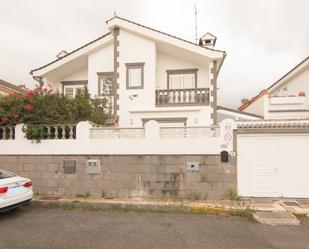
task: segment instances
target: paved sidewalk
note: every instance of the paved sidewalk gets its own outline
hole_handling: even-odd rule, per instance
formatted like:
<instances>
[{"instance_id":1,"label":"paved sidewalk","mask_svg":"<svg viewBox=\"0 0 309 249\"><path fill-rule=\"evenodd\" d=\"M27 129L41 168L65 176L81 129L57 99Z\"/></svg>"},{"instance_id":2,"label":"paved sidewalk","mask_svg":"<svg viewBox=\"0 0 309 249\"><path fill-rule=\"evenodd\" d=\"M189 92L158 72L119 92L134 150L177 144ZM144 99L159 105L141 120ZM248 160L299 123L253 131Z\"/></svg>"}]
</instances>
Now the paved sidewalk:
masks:
<instances>
[{"instance_id":1,"label":"paved sidewalk","mask_svg":"<svg viewBox=\"0 0 309 249\"><path fill-rule=\"evenodd\" d=\"M172 201L172 200L136 198L118 198L110 199L87 197L66 197L44 196L39 196L35 195L33 199L35 203L50 205L52 204L57 205L73 204L76 206L90 206L94 208L117 208L140 209L162 209L167 210L176 209L186 211L198 211L203 212L212 211L216 212L227 211L225 212L249 209L253 211L287 212L302 215L307 215L309 218L309 200L299 200L285 199L273 200L264 198L259 200L259 198L238 200L205 200L201 201L179 200Z\"/></svg>"}]
</instances>

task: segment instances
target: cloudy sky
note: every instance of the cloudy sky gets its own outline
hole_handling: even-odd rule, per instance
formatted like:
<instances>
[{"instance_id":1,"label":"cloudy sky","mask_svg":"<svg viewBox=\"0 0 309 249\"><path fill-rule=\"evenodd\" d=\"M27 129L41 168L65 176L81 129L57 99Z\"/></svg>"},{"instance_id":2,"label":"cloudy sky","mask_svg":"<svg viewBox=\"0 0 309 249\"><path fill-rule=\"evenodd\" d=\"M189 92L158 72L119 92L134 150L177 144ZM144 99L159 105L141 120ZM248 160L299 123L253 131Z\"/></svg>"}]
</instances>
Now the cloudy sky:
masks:
<instances>
[{"instance_id":1,"label":"cloudy sky","mask_svg":"<svg viewBox=\"0 0 309 249\"><path fill-rule=\"evenodd\" d=\"M30 87L35 84L29 74L30 70L55 59L56 54L63 49L70 51L98 37L107 31L105 21L113 16L114 11L120 16L189 40L194 41L194 3L198 9L198 36L208 31L218 36L216 48L226 51L228 55L222 68L219 78L219 102L229 107L237 107L242 97L251 97L274 82L296 64L309 55L309 0L156 0L133 0L129 1L119 0L0 0L0 78L16 84L27 83Z\"/></svg>"}]
</instances>

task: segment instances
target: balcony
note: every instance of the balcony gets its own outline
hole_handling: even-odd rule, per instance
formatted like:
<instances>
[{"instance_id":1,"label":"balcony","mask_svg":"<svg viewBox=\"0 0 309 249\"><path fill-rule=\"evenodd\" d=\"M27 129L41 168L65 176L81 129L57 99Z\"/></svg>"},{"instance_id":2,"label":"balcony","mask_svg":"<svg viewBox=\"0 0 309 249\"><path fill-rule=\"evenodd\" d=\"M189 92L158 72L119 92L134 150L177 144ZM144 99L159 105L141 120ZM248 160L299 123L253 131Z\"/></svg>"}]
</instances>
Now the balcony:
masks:
<instances>
[{"instance_id":1,"label":"balcony","mask_svg":"<svg viewBox=\"0 0 309 249\"><path fill-rule=\"evenodd\" d=\"M198 105L209 105L209 88L194 88L190 89L172 89L156 90L156 106L177 106Z\"/></svg>"},{"instance_id":2,"label":"balcony","mask_svg":"<svg viewBox=\"0 0 309 249\"><path fill-rule=\"evenodd\" d=\"M306 110L307 108L306 101L306 97L304 96L283 96L279 97L275 96L277 97L271 97L269 100L269 110L270 112L283 111L293 111Z\"/></svg>"}]
</instances>

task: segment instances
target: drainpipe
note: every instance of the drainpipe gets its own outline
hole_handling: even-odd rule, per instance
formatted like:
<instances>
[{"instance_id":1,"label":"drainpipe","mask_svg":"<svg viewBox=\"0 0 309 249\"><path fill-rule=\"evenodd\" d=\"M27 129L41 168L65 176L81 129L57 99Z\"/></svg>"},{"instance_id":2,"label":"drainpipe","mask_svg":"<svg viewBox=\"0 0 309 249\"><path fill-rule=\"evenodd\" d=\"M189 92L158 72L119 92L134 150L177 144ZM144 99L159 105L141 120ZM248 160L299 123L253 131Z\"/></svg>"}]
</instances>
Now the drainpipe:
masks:
<instances>
[{"instance_id":1,"label":"drainpipe","mask_svg":"<svg viewBox=\"0 0 309 249\"><path fill-rule=\"evenodd\" d=\"M39 86L42 87L44 85L43 78L39 76L33 76L33 79L37 81L38 83L39 81Z\"/></svg>"},{"instance_id":2,"label":"drainpipe","mask_svg":"<svg viewBox=\"0 0 309 249\"><path fill-rule=\"evenodd\" d=\"M39 76L35 76L33 75L33 71L30 71L30 75L31 74L33 79L38 82L40 87L42 87L44 85L43 78Z\"/></svg>"}]
</instances>

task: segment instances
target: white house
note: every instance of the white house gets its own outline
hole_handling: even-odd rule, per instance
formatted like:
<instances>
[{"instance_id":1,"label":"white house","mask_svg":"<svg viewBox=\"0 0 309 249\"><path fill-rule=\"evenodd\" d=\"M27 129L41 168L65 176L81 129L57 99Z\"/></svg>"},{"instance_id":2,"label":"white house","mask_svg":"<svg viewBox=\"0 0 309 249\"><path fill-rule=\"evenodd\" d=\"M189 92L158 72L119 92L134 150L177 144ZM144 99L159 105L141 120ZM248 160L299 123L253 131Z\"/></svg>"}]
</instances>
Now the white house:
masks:
<instances>
[{"instance_id":1,"label":"white house","mask_svg":"<svg viewBox=\"0 0 309 249\"><path fill-rule=\"evenodd\" d=\"M265 119L295 119L309 118L309 69L309 56L302 61L277 81L265 90L263 90L256 96L240 107L239 110L264 116Z\"/></svg>"},{"instance_id":2,"label":"white house","mask_svg":"<svg viewBox=\"0 0 309 249\"><path fill-rule=\"evenodd\" d=\"M43 84L69 96L74 96L78 88L87 85L92 96L106 96L112 104L112 111L116 118L119 127L141 127L149 120L155 119L163 126L209 126L217 124L217 78L226 55L224 51L218 50L213 48L216 38L209 33L200 38L200 45L116 16L106 22L108 28L110 32L69 53L63 51L57 55L58 59L31 71L34 78Z\"/></svg>"},{"instance_id":3,"label":"white house","mask_svg":"<svg viewBox=\"0 0 309 249\"><path fill-rule=\"evenodd\" d=\"M13 127L0 127L0 167L10 170L16 170L20 175L31 178L38 193L59 195L89 193L99 196L124 197L146 196L161 197L189 197L193 194L201 199L221 198L229 188L237 188L239 195L249 197L288 197L309 198L307 155L309 143L309 120L296 120L309 114L308 101L309 88L306 82L309 78L309 57L266 90L241 107L239 111L217 105L217 79L226 55L224 51L214 49L217 38L208 32L196 44L116 16L106 22L110 32L71 52L61 51L55 60L30 72L34 78L42 84L73 98L78 89L87 86L92 96L105 96L110 101L115 127L99 127L86 121L75 124L57 124L44 126L47 136L39 144L25 138L23 123ZM277 120L282 118L290 120Z\"/></svg>"}]
</instances>

